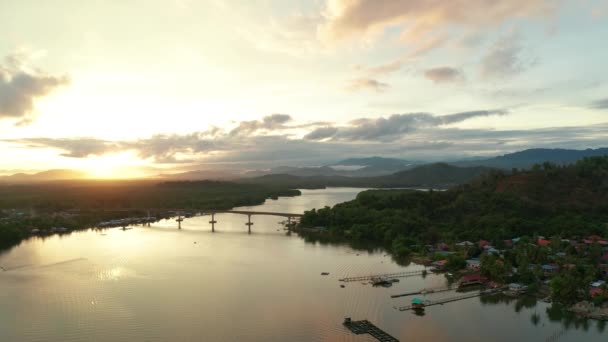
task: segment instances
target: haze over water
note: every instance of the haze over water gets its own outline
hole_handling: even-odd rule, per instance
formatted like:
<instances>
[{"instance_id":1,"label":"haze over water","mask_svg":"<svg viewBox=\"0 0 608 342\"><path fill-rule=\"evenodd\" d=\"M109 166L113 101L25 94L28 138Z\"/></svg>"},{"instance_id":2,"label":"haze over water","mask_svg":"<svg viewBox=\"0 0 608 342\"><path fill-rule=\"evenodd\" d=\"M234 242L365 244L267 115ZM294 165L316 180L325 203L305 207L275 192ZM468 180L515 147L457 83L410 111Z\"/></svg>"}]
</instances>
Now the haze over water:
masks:
<instances>
[{"instance_id":1,"label":"haze over water","mask_svg":"<svg viewBox=\"0 0 608 342\"><path fill-rule=\"evenodd\" d=\"M544 341L552 336L560 336L559 341L605 341L606 333L597 322L574 323L551 322L545 311L550 304L512 300L508 303L474 299L428 308L424 317L395 310L394 306L405 305L410 298L390 299L391 294L445 285L444 275L404 278L392 288L377 288L359 283L348 283L342 289L337 279L347 276L420 269L418 265L412 264L406 268L398 265L381 251L370 253L343 246L308 243L295 234L287 235L275 217L253 216L252 235L247 234L246 215L219 214L215 233L211 233L208 216L186 219L179 231L175 220L161 221L149 227L138 226L126 231L118 229L79 232L45 239L31 239L0 255L0 265L8 270L0 273L0 341L331 341L374 341L370 337L353 335L341 326L343 318L368 319L403 341ZM304 190L301 197L283 198L246 209L297 213L353 199L361 189ZM541 316L536 327L530 318L535 312ZM434 294L430 299L452 294ZM320 276L321 272L330 272L330 276Z\"/></svg>"}]
</instances>

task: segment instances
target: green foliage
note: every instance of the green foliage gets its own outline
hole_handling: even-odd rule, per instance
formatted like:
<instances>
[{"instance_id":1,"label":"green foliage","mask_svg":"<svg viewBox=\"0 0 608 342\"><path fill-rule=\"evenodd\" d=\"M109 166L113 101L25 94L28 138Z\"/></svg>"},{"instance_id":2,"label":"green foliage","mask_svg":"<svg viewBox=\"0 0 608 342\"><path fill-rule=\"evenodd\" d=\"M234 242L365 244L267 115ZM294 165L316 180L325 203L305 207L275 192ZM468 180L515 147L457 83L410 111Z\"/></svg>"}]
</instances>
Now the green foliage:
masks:
<instances>
[{"instance_id":1,"label":"green foliage","mask_svg":"<svg viewBox=\"0 0 608 342\"><path fill-rule=\"evenodd\" d=\"M455 271L457 270L464 269L466 266L466 259L462 256L457 254L453 254L448 256L447 261L446 268L451 271Z\"/></svg>"},{"instance_id":2,"label":"green foliage","mask_svg":"<svg viewBox=\"0 0 608 342\"><path fill-rule=\"evenodd\" d=\"M583 159L574 165L564 166L545 164L529 171L521 170L511 176L501 172L491 172L473 182L445 191L383 190L362 191L355 200L337 205L330 209L313 210L306 212L301 222L304 227L321 225L331 227L338 235L347 236L343 232L353 232L349 237L356 240L364 239L393 246L393 241L401 237L408 237L420 244L427 244L439 242L477 241L483 239L499 246L503 240L521 236L581 236L597 233L606 234L608 218L608 156ZM533 258L539 262L545 262L550 252L546 247L530 252L529 258ZM558 241L552 248L560 247Z\"/></svg>"}]
</instances>

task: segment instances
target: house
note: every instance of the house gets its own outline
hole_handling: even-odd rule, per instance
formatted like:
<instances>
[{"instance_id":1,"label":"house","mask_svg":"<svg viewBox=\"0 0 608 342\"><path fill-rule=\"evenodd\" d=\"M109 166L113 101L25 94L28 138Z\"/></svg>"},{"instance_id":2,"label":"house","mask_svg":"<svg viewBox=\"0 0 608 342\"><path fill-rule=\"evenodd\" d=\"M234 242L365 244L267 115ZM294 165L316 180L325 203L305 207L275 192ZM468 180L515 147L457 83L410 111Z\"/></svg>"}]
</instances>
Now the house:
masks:
<instances>
[{"instance_id":1,"label":"house","mask_svg":"<svg viewBox=\"0 0 608 342\"><path fill-rule=\"evenodd\" d=\"M463 241L459 243L456 243L456 246L459 247L470 247L474 245L475 244L469 241Z\"/></svg>"},{"instance_id":2,"label":"house","mask_svg":"<svg viewBox=\"0 0 608 342\"><path fill-rule=\"evenodd\" d=\"M466 261L467 266L466 264L467 269L475 270L479 270L480 268L480 260L478 259L469 259L467 260Z\"/></svg>"},{"instance_id":3,"label":"house","mask_svg":"<svg viewBox=\"0 0 608 342\"><path fill-rule=\"evenodd\" d=\"M505 240L503 241L505 246L508 247L512 247L513 245L513 241L511 240Z\"/></svg>"},{"instance_id":4,"label":"house","mask_svg":"<svg viewBox=\"0 0 608 342\"><path fill-rule=\"evenodd\" d=\"M489 254L498 255L500 254L500 251L497 249L491 246L486 246L485 252Z\"/></svg>"},{"instance_id":5,"label":"house","mask_svg":"<svg viewBox=\"0 0 608 342\"><path fill-rule=\"evenodd\" d=\"M600 288L590 288L589 290L589 294L592 298L598 296L603 295L604 291Z\"/></svg>"},{"instance_id":6,"label":"house","mask_svg":"<svg viewBox=\"0 0 608 342\"><path fill-rule=\"evenodd\" d=\"M482 284L488 281L487 277L483 276L479 274L469 274L465 275L460 279L459 286L460 287L472 285L477 285Z\"/></svg>"},{"instance_id":7,"label":"house","mask_svg":"<svg viewBox=\"0 0 608 342\"><path fill-rule=\"evenodd\" d=\"M559 266L555 264L546 264L541 266L542 269L545 274L550 274L555 273L559 271Z\"/></svg>"},{"instance_id":8,"label":"house","mask_svg":"<svg viewBox=\"0 0 608 342\"><path fill-rule=\"evenodd\" d=\"M436 250L445 250L443 251L449 250L449 245L445 243L438 243L436 247Z\"/></svg>"},{"instance_id":9,"label":"house","mask_svg":"<svg viewBox=\"0 0 608 342\"><path fill-rule=\"evenodd\" d=\"M509 286L509 290L513 292L518 294L525 293L528 287L527 286L520 283L512 283L507 286Z\"/></svg>"},{"instance_id":10,"label":"house","mask_svg":"<svg viewBox=\"0 0 608 342\"><path fill-rule=\"evenodd\" d=\"M444 260L438 260L431 263L431 266L435 268L436 270L440 270L444 269L447 263L447 260L443 259Z\"/></svg>"},{"instance_id":11,"label":"house","mask_svg":"<svg viewBox=\"0 0 608 342\"><path fill-rule=\"evenodd\" d=\"M517 238L512 238L511 240L514 244L519 242L520 241L520 237L515 237Z\"/></svg>"},{"instance_id":12,"label":"house","mask_svg":"<svg viewBox=\"0 0 608 342\"><path fill-rule=\"evenodd\" d=\"M603 286L605 283L606 285L606 281L602 280L598 280L594 282L589 285L593 288L599 288Z\"/></svg>"},{"instance_id":13,"label":"house","mask_svg":"<svg viewBox=\"0 0 608 342\"><path fill-rule=\"evenodd\" d=\"M601 259L602 263L608 263L608 253L606 253L601 257L600 261Z\"/></svg>"},{"instance_id":14,"label":"house","mask_svg":"<svg viewBox=\"0 0 608 342\"><path fill-rule=\"evenodd\" d=\"M537 244L540 246L546 246L550 244L551 242L551 241L541 238L540 237L537 241Z\"/></svg>"},{"instance_id":15,"label":"house","mask_svg":"<svg viewBox=\"0 0 608 342\"><path fill-rule=\"evenodd\" d=\"M478 246L481 248L485 248L483 247L490 245L490 242L485 240L481 240L478 242Z\"/></svg>"}]
</instances>

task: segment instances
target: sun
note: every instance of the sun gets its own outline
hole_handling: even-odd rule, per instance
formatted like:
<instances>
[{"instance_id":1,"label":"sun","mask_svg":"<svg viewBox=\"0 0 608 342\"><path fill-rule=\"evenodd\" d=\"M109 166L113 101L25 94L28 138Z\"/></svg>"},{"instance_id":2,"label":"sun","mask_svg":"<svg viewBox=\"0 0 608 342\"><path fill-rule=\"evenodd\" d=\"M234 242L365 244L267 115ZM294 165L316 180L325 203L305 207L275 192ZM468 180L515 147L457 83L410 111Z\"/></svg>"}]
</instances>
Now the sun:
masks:
<instances>
[{"instance_id":1,"label":"sun","mask_svg":"<svg viewBox=\"0 0 608 342\"><path fill-rule=\"evenodd\" d=\"M100 156L94 156L86 158L83 162L82 170L86 172L89 178L94 179L119 179L144 177L146 176L142 169L145 166L141 160L137 158L130 152L123 152L121 153L111 154Z\"/></svg>"}]
</instances>

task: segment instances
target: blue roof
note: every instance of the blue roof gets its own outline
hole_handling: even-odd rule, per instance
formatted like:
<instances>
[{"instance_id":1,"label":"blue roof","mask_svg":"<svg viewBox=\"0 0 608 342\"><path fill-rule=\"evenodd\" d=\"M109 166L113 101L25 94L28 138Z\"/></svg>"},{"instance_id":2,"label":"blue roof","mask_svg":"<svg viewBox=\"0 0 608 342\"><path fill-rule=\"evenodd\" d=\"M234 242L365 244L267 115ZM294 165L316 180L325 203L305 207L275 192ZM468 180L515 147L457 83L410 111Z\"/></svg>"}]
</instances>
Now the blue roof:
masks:
<instances>
[{"instance_id":1,"label":"blue roof","mask_svg":"<svg viewBox=\"0 0 608 342\"><path fill-rule=\"evenodd\" d=\"M412 304L424 304L424 300L418 298L414 298L411 300Z\"/></svg>"}]
</instances>

